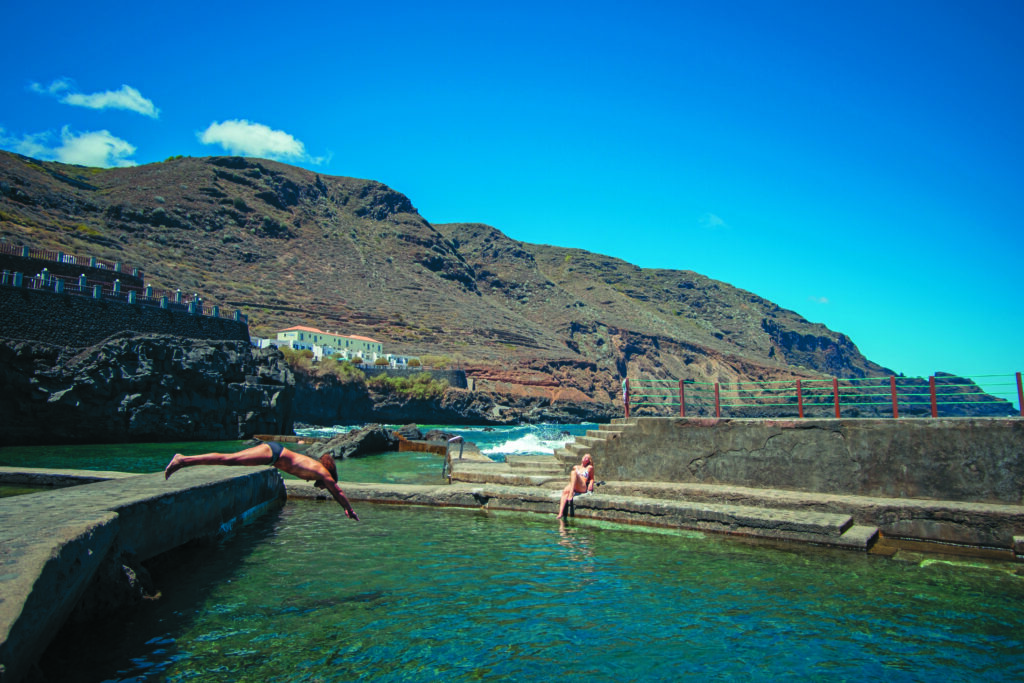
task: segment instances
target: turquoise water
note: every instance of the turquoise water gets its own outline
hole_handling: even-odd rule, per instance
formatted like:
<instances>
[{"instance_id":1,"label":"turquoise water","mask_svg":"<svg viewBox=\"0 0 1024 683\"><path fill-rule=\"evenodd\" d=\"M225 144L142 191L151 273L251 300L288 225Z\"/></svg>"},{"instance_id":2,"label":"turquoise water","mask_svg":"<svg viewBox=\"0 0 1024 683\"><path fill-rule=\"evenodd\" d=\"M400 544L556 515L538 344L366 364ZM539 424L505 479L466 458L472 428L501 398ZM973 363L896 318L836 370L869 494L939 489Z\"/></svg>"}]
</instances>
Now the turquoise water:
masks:
<instances>
[{"instance_id":1,"label":"turquoise water","mask_svg":"<svg viewBox=\"0 0 1024 683\"><path fill-rule=\"evenodd\" d=\"M907 556L902 561L836 550L751 544L716 535L645 530L577 521L562 527L550 516L362 504L359 523L350 523L332 504L292 501L211 550L181 552L153 568L163 596L103 630L67 631L44 658L46 674L61 681L408 681L555 680L570 677L590 681L746 680L899 681L1020 681L1024 675L1024 581L1013 565L939 561Z\"/></svg>"},{"instance_id":2,"label":"turquoise water","mask_svg":"<svg viewBox=\"0 0 1024 683\"><path fill-rule=\"evenodd\" d=\"M35 467L58 469L73 469L143 473L162 471L174 453L181 452L189 455L213 451L232 452L246 447L244 441L200 442L88 445L20 446L7 446L0 449L0 466Z\"/></svg>"},{"instance_id":3,"label":"turquoise water","mask_svg":"<svg viewBox=\"0 0 1024 683\"><path fill-rule=\"evenodd\" d=\"M175 452L191 455L209 452L233 452L247 447L247 441L45 446L10 446L0 448L0 466L35 467L62 469L105 470L138 473L161 472ZM419 427L425 432L436 427L462 436L468 442L475 443L483 453L496 460L503 460L508 455L549 453L596 426L592 425L546 425L503 427L460 427L429 425ZM402 483L441 483L442 457L433 454L415 453L388 453L338 461L339 478L344 481ZM351 428L298 429L300 435L327 438ZM289 444L290 448L302 451L302 446Z\"/></svg>"}]
</instances>

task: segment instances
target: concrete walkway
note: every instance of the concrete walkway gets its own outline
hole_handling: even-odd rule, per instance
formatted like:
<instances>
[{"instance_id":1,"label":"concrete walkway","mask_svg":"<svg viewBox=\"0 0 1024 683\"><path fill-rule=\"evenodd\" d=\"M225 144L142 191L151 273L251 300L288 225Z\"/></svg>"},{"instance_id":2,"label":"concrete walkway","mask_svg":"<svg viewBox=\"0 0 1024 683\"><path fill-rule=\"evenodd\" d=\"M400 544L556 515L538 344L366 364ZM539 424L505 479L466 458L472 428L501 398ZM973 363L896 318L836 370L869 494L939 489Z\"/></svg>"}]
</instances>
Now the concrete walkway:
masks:
<instances>
[{"instance_id":1,"label":"concrete walkway","mask_svg":"<svg viewBox=\"0 0 1024 683\"><path fill-rule=\"evenodd\" d=\"M93 579L113 563L115 571L131 575L138 563L189 542L224 533L238 523L283 503L284 489L276 470L223 467L195 468L178 473L166 482L162 473L139 475L74 471L50 471L35 473L27 469L2 467L0 471L0 482L69 487L31 495L0 498L0 682L23 680L84 595Z\"/></svg>"}]
</instances>

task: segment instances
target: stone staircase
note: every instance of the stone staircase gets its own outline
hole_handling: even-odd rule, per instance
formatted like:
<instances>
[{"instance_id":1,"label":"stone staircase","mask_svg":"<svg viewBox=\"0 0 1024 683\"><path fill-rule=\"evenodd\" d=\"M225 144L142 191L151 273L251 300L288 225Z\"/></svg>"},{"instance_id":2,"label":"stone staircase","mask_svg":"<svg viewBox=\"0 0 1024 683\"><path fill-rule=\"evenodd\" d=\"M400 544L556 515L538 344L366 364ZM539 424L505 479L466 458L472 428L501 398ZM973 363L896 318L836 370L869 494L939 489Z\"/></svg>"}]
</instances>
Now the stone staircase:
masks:
<instances>
[{"instance_id":1,"label":"stone staircase","mask_svg":"<svg viewBox=\"0 0 1024 683\"><path fill-rule=\"evenodd\" d=\"M534 456L509 456L505 462L476 462L452 460L452 480L461 482L497 484L511 486L563 487L568 469L554 456L538 455Z\"/></svg>"},{"instance_id":2,"label":"stone staircase","mask_svg":"<svg viewBox=\"0 0 1024 683\"><path fill-rule=\"evenodd\" d=\"M660 482L622 482L606 481L592 494L576 496L575 507L580 516L633 523L643 523L814 543L863 550L867 550L878 536L878 527L856 525L851 515L839 510L822 510L812 494L713 485ZM452 461L452 481L482 485L475 494L489 501L488 506L546 511L557 506L558 493L565 485L571 467L579 463L584 453L591 453L597 464L608 442L624 439L637 423L617 418L610 424L602 424L551 455L511 456L504 462Z\"/></svg>"},{"instance_id":3,"label":"stone staircase","mask_svg":"<svg viewBox=\"0 0 1024 683\"><path fill-rule=\"evenodd\" d=\"M564 467L563 474L567 475L571 467L579 463L584 453L590 453L596 462L600 462L600 454L608 442L621 439L630 430L636 426L636 422L623 418L614 418L610 424L601 424L597 430L588 430L586 435L576 437L575 441L556 451L554 456Z\"/></svg>"}]
</instances>

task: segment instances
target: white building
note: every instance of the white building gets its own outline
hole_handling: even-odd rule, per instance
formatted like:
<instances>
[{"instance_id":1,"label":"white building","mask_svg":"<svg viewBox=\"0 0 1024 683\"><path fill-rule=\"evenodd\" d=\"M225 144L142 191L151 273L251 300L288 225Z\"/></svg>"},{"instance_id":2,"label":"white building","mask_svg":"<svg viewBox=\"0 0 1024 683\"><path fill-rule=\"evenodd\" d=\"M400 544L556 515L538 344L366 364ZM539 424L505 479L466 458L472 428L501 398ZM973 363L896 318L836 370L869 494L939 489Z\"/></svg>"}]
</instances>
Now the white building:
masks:
<instances>
[{"instance_id":1,"label":"white building","mask_svg":"<svg viewBox=\"0 0 1024 683\"><path fill-rule=\"evenodd\" d=\"M294 326L277 332L277 346L287 346L296 350L311 350L316 360L326 357L340 357L347 360L361 358L365 363L372 364L379 358L384 357L382 343L371 338L355 335L340 335L305 326Z\"/></svg>"}]
</instances>

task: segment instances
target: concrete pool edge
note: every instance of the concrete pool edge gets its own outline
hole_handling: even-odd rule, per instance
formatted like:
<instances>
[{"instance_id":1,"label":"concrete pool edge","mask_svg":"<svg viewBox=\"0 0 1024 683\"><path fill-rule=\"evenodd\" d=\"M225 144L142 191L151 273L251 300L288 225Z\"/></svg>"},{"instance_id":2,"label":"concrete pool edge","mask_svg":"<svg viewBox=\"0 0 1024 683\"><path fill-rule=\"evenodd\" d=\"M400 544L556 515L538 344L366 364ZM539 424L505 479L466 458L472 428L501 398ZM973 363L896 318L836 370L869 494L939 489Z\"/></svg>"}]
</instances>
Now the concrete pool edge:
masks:
<instances>
[{"instance_id":1,"label":"concrete pool edge","mask_svg":"<svg viewBox=\"0 0 1024 683\"><path fill-rule=\"evenodd\" d=\"M278 473L271 468L247 469L216 467L190 469L165 482L162 473L139 474L57 471L38 472L34 478L28 468L0 468L0 483L23 482L27 476L43 489L40 493L0 498L0 682L20 681L31 675L37 661L87 591L94 577L109 562L139 563L190 542L223 535L240 524L284 503L284 486Z\"/></svg>"},{"instance_id":2,"label":"concrete pool edge","mask_svg":"<svg viewBox=\"0 0 1024 683\"><path fill-rule=\"evenodd\" d=\"M608 482L593 493L575 498L575 518L725 533L769 540L816 544L862 551L890 552L898 546L939 553L954 553L1009 560L1024 560L1024 506L904 499L885 499L723 486L672 484L660 482ZM464 483L415 485L339 482L352 502L441 506L529 512L555 516L560 491L540 486ZM288 498L330 500L326 494L305 483L289 481L286 485ZM976 542L961 542L966 537Z\"/></svg>"}]
</instances>

